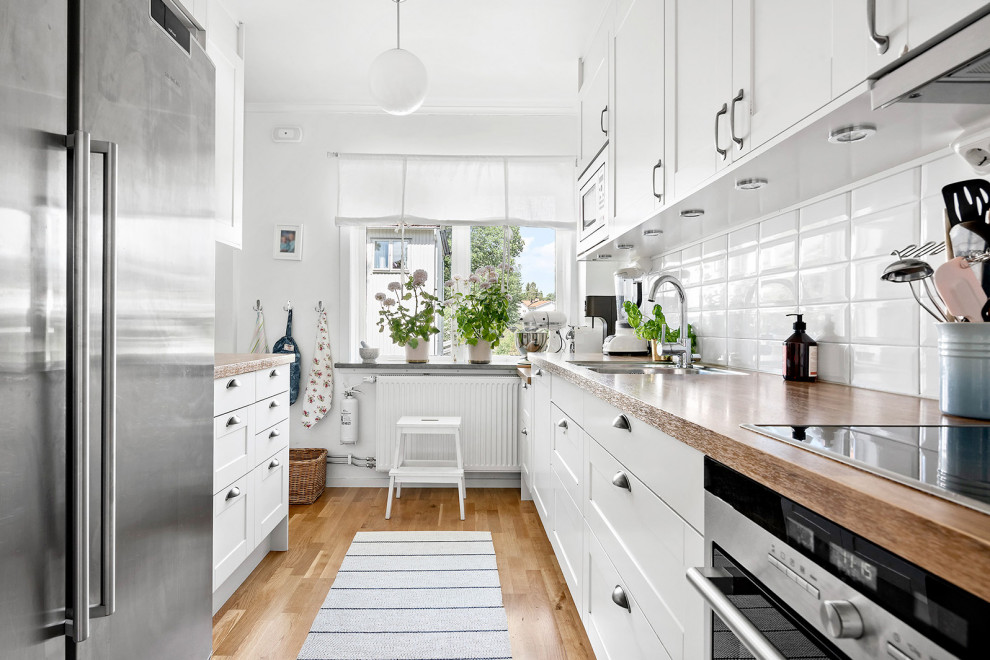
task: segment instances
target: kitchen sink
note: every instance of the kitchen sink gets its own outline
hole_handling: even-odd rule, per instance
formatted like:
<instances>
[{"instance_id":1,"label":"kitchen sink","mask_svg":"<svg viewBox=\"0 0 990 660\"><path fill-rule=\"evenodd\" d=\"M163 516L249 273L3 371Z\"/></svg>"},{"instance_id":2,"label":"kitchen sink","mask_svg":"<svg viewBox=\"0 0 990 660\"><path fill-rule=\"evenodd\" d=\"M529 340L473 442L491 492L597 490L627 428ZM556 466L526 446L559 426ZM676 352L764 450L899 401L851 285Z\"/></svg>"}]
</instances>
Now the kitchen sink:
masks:
<instances>
[{"instance_id":1,"label":"kitchen sink","mask_svg":"<svg viewBox=\"0 0 990 660\"><path fill-rule=\"evenodd\" d=\"M745 372L735 371L727 369L702 365L693 365L689 367L679 367L673 365L653 362L649 363L582 363L572 362L571 364L582 366L595 373L615 375L745 375Z\"/></svg>"}]
</instances>

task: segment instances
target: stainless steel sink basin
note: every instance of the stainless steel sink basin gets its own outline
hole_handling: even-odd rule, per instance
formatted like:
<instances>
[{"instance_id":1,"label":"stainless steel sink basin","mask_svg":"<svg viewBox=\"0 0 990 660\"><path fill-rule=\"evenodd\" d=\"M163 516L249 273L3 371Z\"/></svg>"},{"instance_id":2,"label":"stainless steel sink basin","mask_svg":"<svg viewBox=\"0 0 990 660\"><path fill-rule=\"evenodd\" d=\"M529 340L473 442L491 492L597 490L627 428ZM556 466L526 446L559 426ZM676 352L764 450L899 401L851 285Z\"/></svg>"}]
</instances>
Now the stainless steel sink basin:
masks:
<instances>
[{"instance_id":1,"label":"stainless steel sink basin","mask_svg":"<svg viewBox=\"0 0 990 660\"><path fill-rule=\"evenodd\" d=\"M745 372L736 371L704 365L693 365L689 367L678 367L671 364L655 363L599 363L574 363L596 373L616 375L745 375Z\"/></svg>"}]
</instances>

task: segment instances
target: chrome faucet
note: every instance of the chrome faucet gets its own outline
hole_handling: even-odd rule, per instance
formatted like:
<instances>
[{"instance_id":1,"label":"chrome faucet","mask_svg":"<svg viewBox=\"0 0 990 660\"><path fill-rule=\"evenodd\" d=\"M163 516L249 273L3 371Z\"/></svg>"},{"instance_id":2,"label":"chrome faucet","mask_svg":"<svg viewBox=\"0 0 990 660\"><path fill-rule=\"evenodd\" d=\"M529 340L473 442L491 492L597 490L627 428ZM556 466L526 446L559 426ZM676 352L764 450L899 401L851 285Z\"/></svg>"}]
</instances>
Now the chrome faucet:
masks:
<instances>
[{"instance_id":1,"label":"chrome faucet","mask_svg":"<svg viewBox=\"0 0 990 660\"><path fill-rule=\"evenodd\" d=\"M671 284L678 294L680 305L680 330L679 341L669 349L670 354L680 354L680 367L689 367L692 362L691 340L689 336L687 313L687 303L685 290L681 282L673 276L661 273L651 286L648 302L655 302L656 291L664 284ZM664 338L660 337L664 352L668 350L663 343Z\"/></svg>"}]
</instances>

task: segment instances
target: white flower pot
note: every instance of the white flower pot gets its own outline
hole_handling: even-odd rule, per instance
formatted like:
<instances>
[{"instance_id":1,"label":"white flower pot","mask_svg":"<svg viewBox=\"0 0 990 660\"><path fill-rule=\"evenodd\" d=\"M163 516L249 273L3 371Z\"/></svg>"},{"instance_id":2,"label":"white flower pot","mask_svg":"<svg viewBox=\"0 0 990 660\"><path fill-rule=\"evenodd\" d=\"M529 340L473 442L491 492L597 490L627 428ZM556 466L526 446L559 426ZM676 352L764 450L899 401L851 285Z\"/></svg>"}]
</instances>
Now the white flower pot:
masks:
<instances>
[{"instance_id":1,"label":"white flower pot","mask_svg":"<svg viewBox=\"0 0 990 660\"><path fill-rule=\"evenodd\" d=\"M468 361L472 364L487 364L491 362L492 348L491 343L483 340L479 339L475 345L468 344Z\"/></svg>"},{"instance_id":2,"label":"white flower pot","mask_svg":"<svg viewBox=\"0 0 990 660\"><path fill-rule=\"evenodd\" d=\"M420 338L418 340L418 345L414 348L409 344L404 345L406 362L411 363L427 363L429 356L429 341Z\"/></svg>"}]
</instances>

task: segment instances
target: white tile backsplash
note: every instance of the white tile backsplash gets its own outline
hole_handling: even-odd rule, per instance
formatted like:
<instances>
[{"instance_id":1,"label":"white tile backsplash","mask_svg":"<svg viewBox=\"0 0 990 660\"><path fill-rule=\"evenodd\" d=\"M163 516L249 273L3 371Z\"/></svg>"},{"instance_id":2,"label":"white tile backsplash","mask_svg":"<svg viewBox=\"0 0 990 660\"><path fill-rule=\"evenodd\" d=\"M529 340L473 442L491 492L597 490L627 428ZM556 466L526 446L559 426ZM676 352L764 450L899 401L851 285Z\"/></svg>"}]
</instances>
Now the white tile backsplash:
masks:
<instances>
[{"instance_id":1,"label":"white tile backsplash","mask_svg":"<svg viewBox=\"0 0 990 660\"><path fill-rule=\"evenodd\" d=\"M881 281L881 273L897 258L889 253L897 248L943 239L941 186L974 176L956 155L944 155L929 162L738 229L711 235L702 242L654 258L653 266L680 274L687 289L690 320L696 324L703 361L778 374L782 371L782 341L792 333L793 312L803 312L809 334L819 342L819 376L821 380L911 395L938 397L938 354L934 323L917 305L907 284ZM934 268L944 262L944 254L926 257Z\"/></svg>"}]
</instances>

